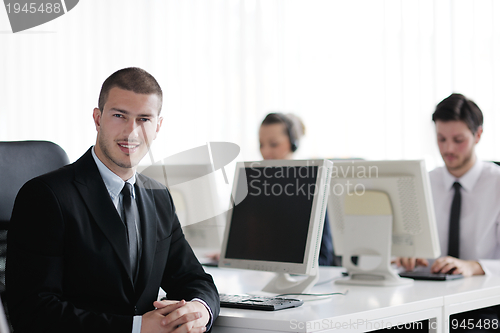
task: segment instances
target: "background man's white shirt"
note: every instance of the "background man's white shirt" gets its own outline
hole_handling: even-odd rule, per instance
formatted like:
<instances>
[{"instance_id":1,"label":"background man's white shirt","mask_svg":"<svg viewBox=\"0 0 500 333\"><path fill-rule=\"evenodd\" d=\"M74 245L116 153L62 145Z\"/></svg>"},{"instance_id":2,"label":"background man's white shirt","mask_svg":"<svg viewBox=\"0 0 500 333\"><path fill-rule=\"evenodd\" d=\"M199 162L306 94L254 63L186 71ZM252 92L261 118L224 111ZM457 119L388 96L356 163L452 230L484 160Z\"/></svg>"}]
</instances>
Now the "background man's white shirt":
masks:
<instances>
[{"instance_id":1,"label":"background man's white shirt","mask_svg":"<svg viewBox=\"0 0 500 333\"><path fill-rule=\"evenodd\" d=\"M451 175L445 167L439 167L430 172L430 179L442 256L447 256L450 211L454 193L453 184L456 180L462 185L461 194L460 235L460 259L478 261L487 275L500 275L500 167L491 162L477 161L467 173L458 179Z\"/></svg>"}]
</instances>

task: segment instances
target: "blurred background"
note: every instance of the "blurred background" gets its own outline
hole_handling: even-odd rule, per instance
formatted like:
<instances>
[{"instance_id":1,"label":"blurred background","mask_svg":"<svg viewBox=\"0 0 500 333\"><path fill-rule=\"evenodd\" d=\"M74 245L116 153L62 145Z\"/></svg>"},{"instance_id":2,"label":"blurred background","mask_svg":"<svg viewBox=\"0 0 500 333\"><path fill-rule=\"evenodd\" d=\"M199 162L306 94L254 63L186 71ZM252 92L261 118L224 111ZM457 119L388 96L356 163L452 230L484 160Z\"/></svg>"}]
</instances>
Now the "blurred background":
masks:
<instances>
[{"instance_id":1,"label":"blurred background","mask_svg":"<svg viewBox=\"0 0 500 333\"><path fill-rule=\"evenodd\" d=\"M454 92L462 93L476 102L485 115L484 135L476 150L480 159L500 160L500 76L500 2L491 0L399 0L161 0L83 0L72 10L58 19L23 32L12 34L5 9L0 9L0 141L19 140L49 140L61 145L73 162L96 141L92 115L102 83L113 71L129 66L140 66L155 76L164 90L163 127L153 147L153 160L159 160L176 153L214 141L231 141L242 147L238 160L260 160L258 128L265 115L272 111L293 112L302 118L306 126L306 135L296 157L303 158L358 157L368 159L425 159L429 170L442 164L437 147L431 115L437 102ZM142 163L152 163L148 156Z\"/></svg>"}]
</instances>

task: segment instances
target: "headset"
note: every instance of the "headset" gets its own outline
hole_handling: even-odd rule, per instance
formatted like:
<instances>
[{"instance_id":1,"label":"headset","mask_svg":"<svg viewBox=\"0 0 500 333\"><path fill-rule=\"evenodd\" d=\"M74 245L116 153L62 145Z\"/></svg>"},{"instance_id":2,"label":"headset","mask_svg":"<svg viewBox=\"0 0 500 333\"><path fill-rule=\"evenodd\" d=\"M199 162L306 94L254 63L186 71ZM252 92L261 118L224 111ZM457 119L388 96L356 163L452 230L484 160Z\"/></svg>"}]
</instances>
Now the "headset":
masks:
<instances>
[{"instance_id":1,"label":"headset","mask_svg":"<svg viewBox=\"0 0 500 333\"><path fill-rule=\"evenodd\" d=\"M280 119L285 125L288 136L290 141L291 147L291 151L294 152L298 149L299 141L296 137L294 132L293 129L294 125L292 120L289 117L282 113L275 113L276 117Z\"/></svg>"}]
</instances>

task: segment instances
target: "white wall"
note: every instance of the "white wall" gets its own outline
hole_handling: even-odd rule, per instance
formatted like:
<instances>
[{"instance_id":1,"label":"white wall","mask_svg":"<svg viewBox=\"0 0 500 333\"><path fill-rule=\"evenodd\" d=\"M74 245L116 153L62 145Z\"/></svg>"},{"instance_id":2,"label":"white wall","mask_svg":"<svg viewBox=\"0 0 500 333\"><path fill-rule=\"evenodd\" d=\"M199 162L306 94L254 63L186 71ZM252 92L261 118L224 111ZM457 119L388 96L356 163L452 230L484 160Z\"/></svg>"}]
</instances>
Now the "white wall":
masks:
<instances>
[{"instance_id":1,"label":"white wall","mask_svg":"<svg viewBox=\"0 0 500 333\"><path fill-rule=\"evenodd\" d=\"M500 160L500 136L495 129L500 129L499 103L500 51L500 3L492 0L406 0L402 1L364 0L238 0L105 0L82 0L74 9L58 19L27 31L12 35L5 10L0 10L0 140L46 139L60 144L74 161L96 140L91 111L96 106L100 86L106 77L116 70L128 66L139 66L149 71L157 78L165 93L163 111L164 125L153 150L155 160L211 141L232 141L242 147L241 160L259 159L257 129L264 115L271 111L293 111L303 118L308 132L298 157L341 157L354 156L372 159L426 159L429 168L441 163L435 144L431 115L435 104L454 91L463 93L476 101L485 114L485 132L478 149L479 158Z\"/></svg>"}]
</instances>

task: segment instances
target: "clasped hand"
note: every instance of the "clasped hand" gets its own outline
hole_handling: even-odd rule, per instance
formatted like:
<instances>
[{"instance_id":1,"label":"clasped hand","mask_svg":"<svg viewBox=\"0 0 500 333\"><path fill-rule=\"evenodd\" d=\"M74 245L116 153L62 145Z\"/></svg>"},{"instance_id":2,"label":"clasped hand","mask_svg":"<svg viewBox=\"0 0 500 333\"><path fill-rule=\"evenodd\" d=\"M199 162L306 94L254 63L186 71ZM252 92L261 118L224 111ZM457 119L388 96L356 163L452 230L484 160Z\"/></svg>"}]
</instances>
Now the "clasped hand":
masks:
<instances>
[{"instance_id":1,"label":"clasped hand","mask_svg":"<svg viewBox=\"0 0 500 333\"><path fill-rule=\"evenodd\" d=\"M162 301L155 301L153 304L156 309L144 314L142 320L141 333L162 333L166 332L179 333L201 333L206 331L206 326L209 320L209 313L205 306L201 303L196 301L187 302L183 300L179 301L173 301L166 300Z\"/></svg>"},{"instance_id":2,"label":"clasped hand","mask_svg":"<svg viewBox=\"0 0 500 333\"><path fill-rule=\"evenodd\" d=\"M442 257L435 260L431 267L431 272L436 273L461 274L466 277L474 275L483 275L485 274L481 266L477 261L469 260L463 260L455 258L450 256L445 256L447 257ZM408 271L412 271L415 267L419 266L423 266L427 267L429 264L426 259L416 258L396 258L395 262L398 267L404 267Z\"/></svg>"}]
</instances>

